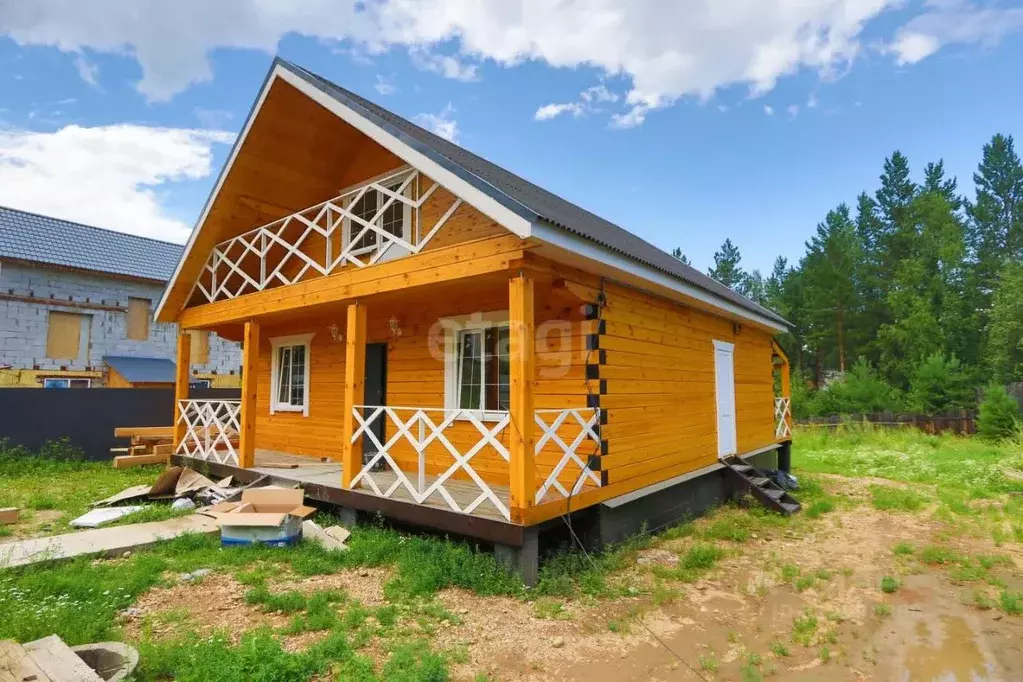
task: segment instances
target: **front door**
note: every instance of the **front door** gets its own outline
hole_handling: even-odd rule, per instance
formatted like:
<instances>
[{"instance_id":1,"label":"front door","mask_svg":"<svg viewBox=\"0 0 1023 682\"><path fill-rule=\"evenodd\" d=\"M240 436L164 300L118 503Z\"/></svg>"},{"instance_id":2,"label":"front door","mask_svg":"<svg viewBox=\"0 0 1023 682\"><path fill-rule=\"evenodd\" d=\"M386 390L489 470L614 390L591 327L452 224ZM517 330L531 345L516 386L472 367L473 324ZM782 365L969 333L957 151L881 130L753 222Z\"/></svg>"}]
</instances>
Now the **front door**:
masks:
<instances>
[{"instance_id":1,"label":"front door","mask_svg":"<svg viewBox=\"0 0 1023 682\"><path fill-rule=\"evenodd\" d=\"M386 369L387 343L371 343L366 346L365 363L364 404L368 407L367 414L372 414L372 407L386 405ZM385 444L385 427L387 420L387 415L382 413L368 426L381 444ZM364 437L362 441L364 463L377 452L377 448L372 439Z\"/></svg>"},{"instance_id":2,"label":"front door","mask_svg":"<svg viewBox=\"0 0 1023 682\"><path fill-rule=\"evenodd\" d=\"M719 459L737 454L736 413L735 404L734 345L730 343L714 340L715 366L715 380L718 450Z\"/></svg>"}]
</instances>

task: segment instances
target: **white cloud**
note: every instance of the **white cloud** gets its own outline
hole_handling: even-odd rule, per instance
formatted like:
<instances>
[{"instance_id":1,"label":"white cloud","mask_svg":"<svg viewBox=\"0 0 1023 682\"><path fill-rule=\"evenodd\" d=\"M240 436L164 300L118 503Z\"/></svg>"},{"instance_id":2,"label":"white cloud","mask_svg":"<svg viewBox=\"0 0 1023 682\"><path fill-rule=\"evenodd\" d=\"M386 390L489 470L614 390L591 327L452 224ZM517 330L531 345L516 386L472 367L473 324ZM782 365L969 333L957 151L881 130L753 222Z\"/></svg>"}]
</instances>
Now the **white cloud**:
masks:
<instances>
[{"instance_id":1,"label":"white cloud","mask_svg":"<svg viewBox=\"0 0 1023 682\"><path fill-rule=\"evenodd\" d=\"M586 102L617 102L619 98L618 94L608 90L604 84L599 84L586 89L580 95L581 99Z\"/></svg>"},{"instance_id":2,"label":"white cloud","mask_svg":"<svg viewBox=\"0 0 1023 682\"><path fill-rule=\"evenodd\" d=\"M74 63L80 77L88 84L94 87L99 87L98 82L99 66L91 62L82 55L77 55L74 61Z\"/></svg>"},{"instance_id":3,"label":"white cloud","mask_svg":"<svg viewBox=\"0 0 1023 682\"><path fill-rule=\"evenodd\" d=\"M792 104L787 107L786 111L790 119L794 118L799 114L800 106L796 104Z\"/></svg>"},{"instance_id":4,"label":"white cloud","mask_svg":"<svg viewBox=\"0 0 1023 682\"><path fill-rule=\"evenodd\" d=\"M572 102L570 103L554 103L542 106L538 108L534 115L535 120L544 121L552 119L567 113L577 117L583 113L583 107L578 103Z\"/></svg>"},{"instance_id":5,"label":"white cloud","mask_svg":"<svg viewBox=\"0 0 1023 682\"><path fill-rule=\"evenodd\" d=\"M773 107L770 105L764 105L764 112L769 116L773 116L775 112Z\"/></svg>"},{"instance_id":6,"label":"white cloud","mask_svg":"<svg viewBox=\"0 0 1023 682\"><path fill-rule=\"evenodd\" d=\"M229 144L235 139L232 133L210 130L160 128L126 124L90 128L73 125L48 133L19 130L0 130L0 204L135 234L180 242L187 239L191 226L169 215L161 202L161 194L175 181L198 180L212 173L212 149L215 144Z\"/></svg>"},{"instance_id":7,"label":"white cloud","mask_svg":"<svg viewBox=\"0 0 1023 682\"><path fill-rule=\"evenodd\" d=\"M385 96L390 95L396 92L397 88L389 79L385 79L382 75L378 74L376 77L376 81L374 88L380 95Z\"/></svg>"},{"instance_id":8,"label":"white cloud","mask_svg":"<svg viewBox=\"0 0 1023 682\"><path fill-rule=\"evenodd\" d=\"M459 133L457 121L453 118L454 108L449 102L439 114L425 113L416 114L413 118L413 122L422 127L439 136L452 142L457 142Z\"/></svg>"},{"instance_id":9,"label":"white cloud","mask_svg":"<svg viewBox=\"0 0 1023 682\"><path fill-rule=\"evenodd\" d=\"M968 0L926 0L926 10L899 29L893 42L887 47L887 51L895 54L896 61L901 65L913 64L930 56L947 44L977 44L987 47L996 45L1007 35L1023 30L1023 7L1000 8L993 2L983 6Z\"/></svg>"},{"instance_id":10,"label":"white cloud","mask_svg":"<svg viewBox=\"0 0 1023 682\"><path fill-rule=\"evenodd\" d=\"M199 122L204 128L219 129L226 127L233 119L234 115L231 111L218 109L209 109L201 107L195 107L193 112Z\"/></svg>"},{"instance_id":11,"label":"white cloud","mask_svg":"<svg viewBox=\"0 0 1023 682\"><path fill-rule=\"evenodd\" d=\"M828 75L849 67L860 52L863 28L894 8L904 9L906 0L596 0L550 3L545 0L372 0L308 0L154 1L133 3L122 0L37 0L0 3L0 32L23 44L48 45L77 54L83 50L130 56L139 62L143 74L137 89L153 101L167 99L194 83L211 80L210 52L224 48L253 49L272 53L284 35L299 34L372 56L396 47L407 49L413 62L420 68L459 80L477 80L480 62L488 61L508 67L532 61L558 68L588 68L629 81L623 112L612 116L612 123L625 127L640 124L649 112L689 95L705 101L722 88L740 84L756 96L772 90L779 79L806 69ZM929 0L924 11L902 28L889 49L901 60L919 59L925 44L912 35L931 37L941 46L950 42L991 44L1023 23L1022 10L981 7L966 0Z\"/></svg>"},{"instance_id":12,"label":"white cloud","mask_svg":"<svg viewBox=\"0 0 1023 682\"><path fill-rule=\"evenodd\" d=\"M912 32L902 32L889 48L896 56L896 62L900 65L914 64L933 54L939 50L941 46L937 38L924 34Z\"/></svg>"},{"instance_id":13,"label":"white cloud","mask_svg":"<svg viewBox=\"0 0 1023 682\"><path fill-rule=\"evenodd\" d=\"M434 53L420 47L412 47L409 51L412 62L417 68L439 74L446 78L463 81L473 81L478 80L478 67L473 64L467 64L455 57L448 55Z\"/></svg>"}]
</instances>

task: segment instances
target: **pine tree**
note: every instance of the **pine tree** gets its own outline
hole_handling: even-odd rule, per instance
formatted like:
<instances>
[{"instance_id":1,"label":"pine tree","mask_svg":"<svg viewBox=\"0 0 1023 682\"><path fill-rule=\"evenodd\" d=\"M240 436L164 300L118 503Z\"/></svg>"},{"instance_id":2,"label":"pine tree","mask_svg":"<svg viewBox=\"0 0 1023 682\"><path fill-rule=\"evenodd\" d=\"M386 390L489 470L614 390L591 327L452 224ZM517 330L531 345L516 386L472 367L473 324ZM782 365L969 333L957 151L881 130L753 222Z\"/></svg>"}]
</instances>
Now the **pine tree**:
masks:
<instances>
[{"instance_id":1,"label":"pine tree","mask_svg":"<svg viewBox=\"0 0 1023 682\"><path fill-rule=\"evenodd\" d=\"M910 170L908 160L901 152L895 151L884 163L884 170L880 177L881 185L876 194L876 198L882 227L879 237L872 247L879 251L878 256L884 272L893 272L898 263L909 254L912 247L912 231L907 224L907 211L918 190L917 185L910 180Z\"/></svg>"},{"instance_id":2,"label":"pine tree","mask_svg":"<svg viewBox=\"0 0 1023 682\"><path fill-rule=\"evenodd\" d=\"M972 285L977 289L977 307L984 312L990 307L992 292L997 276L1007 258L1023 259L1023 167L1015 151L1012 137L997 134L983 148L982 160L974 177L977 190L975 202L967 204L967 213L970 219L969 242L974 262Z\"/></svg>"},{"instance_id":3,"label":"pine tree","mask_svg":"<svg viewBox=\"0 0 1023 682\"><path fill-rule=\"evenodd\" d=\"M1003 267L996 285L991 308L987 359L990 373L994 380L1000 383L1023 380L1023 263L1010 261Z\"/></svg>"},{"instance_id":4,"label":"pine tree","mask_svg":"<svg viewBox=\"0 0 1023 682\"><path fill-rule=\"evenodd\" d=\"M737 287L737 291L751 300L763 305L766 300L765 281L759 270L754 269L753 271L745 275L742 282Z\"/></svg>"},{"instance_id":5,"label":"pine tree","mask_svg":"<svg viewBox=\"0 0 1023 682\"><path fill-rule=\"evenodd\" d=\"M740 266L741 257L738 248L727 238L719 250L714 255L714 266L708 270L708 275L722 284L731 288L736 289L746 280L746 275Z\"/></svg>"},{"instance_id":6,"label":"pine tree","mask_svg":"<svg viewBox=\"0 0 1023 682\"><path fill-rule=\"evenodd\" d=\"M681 262L687 265L691 265L691 261L689 259L682 251L681 247L675 247L671 253L672 256Z\"/></svg>"},{"instance_id":7,"label":"pine tree","mask_svg":"<svg viewBox=\"0 0 1023 682\"><path fill-rule=\"evenodd\" d=\"M857 281L857 269L861 259L862 245L846 203L827 213L826 220L818 225L816 233L807 244L807 253L802 263L810 306L811 336L817 348L835 350L839 370L844 372L847 364L847 335L851 320L858 314L859 300Z\"/></svg>"}]
</instances>

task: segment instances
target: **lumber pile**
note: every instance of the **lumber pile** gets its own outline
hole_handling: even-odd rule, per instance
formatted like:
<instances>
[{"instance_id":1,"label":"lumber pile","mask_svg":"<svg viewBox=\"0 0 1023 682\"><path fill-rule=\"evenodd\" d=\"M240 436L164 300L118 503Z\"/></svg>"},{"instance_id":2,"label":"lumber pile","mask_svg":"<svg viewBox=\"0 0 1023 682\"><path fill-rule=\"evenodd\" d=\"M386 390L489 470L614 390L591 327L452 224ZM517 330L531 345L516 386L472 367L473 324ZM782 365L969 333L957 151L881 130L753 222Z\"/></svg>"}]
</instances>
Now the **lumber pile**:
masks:
<instances>
[{"instance_id":1,"label":"lumber pile","mask_svg":"<svg viewBox=\"0 0 1023 682\"><path fill-rule=\"evenodd\" d=\"M111 453L115 455L113 459L114 468L120 468L168 462L174 448L173 443L174 430L172 425L159 427L120 427L115 429L114 434L115 438L130 438L131 445L126 448L112 448Z\"/></svg>"}]
</instances>

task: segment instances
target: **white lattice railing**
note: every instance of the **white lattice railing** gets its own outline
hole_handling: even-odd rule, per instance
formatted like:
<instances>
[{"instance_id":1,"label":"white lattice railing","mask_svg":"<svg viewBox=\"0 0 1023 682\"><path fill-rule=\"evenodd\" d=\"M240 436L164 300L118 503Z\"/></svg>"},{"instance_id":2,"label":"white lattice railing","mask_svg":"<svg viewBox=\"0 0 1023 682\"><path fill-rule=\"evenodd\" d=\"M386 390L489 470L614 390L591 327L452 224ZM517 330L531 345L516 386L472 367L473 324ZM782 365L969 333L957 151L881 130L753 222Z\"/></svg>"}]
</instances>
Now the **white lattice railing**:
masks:
<instances>
[{"instance_id":1,"label":"white lattice railing","mask_svg":"<svg viewBox=\"0 0 1023 682\"><path fill-rule=\"evenodd\" d=\"M184 422L186 429L184 437L175 454L212 461L223 464L238 465L239 461L237 448L240 429L241 404L239 400L180 400L179 405L180 410L179 423Z\"/></svg>"},{"instance_id":2,"label":"white lattice railing","mask_svg":"<svg viewBox=\"0 0 1023 682\"><path fill-rule=\"evenodd\" d=\"M353 443L360 438L368 439L376 452L352 480L352 488L361 483L368 486L376 495L389 498L402 489L418 504L423 504L435 496L441 498L452 511L470 514L487 501L506 519L510 520L509 508L472 467L473 458L488 448L507 463L510 454L499 437L509 424L509 415L503 412L496 421L483 421L476 411L380 406L354 406L353 413L357 427L353 435ZM427 449L434 443L445 449L454 461L435 479L428 483L426 473ZM460 472L466 474L481 492L468 503L459 503L446 487L454 475ZM390 452L400 443L410 444L418 464L414 482L405 474ZM470 424L478 438L470 448L455 447L444 432L456 424ZM389 468L395 479L382 485L374 476L374 470L383 464ZM381 442L371 427L377 420L385 417L385 442Z\"/></svg>"},{"instance_id":3,"label":"white lattice railing","mask_svg":"<svg viewBox=\"0 0 1023 682\"><path fill-rule=\"evenodd\" d=\"M376 451L352 479L352 487L363 486L379 496L388 498L405 493L419 505L439 498L453 511L471 515L483 503L490 504L504 519L511 520L510 512L505 500L474 468L472 460L482 453L496 454L505 465L509 462L510 454L502 438L511 421L508 412L498 412L493 419L483 420L478 411L454 409L377 406L354 406L353 413L356 425L352 443L361 438L369 442L368 452ZM586 483L601 486L601 475L588 466L590 455L599 454L599 410L569 410L536 410L535 423L539 427L535 451L538 455L544 450L558 449L562 453L552 471L536 492L535 501L540 504L555 491L566 498L570 493L560 479L566 476L572 481L569 485L575 495ZM450 462L436 478L427 478L427 459L433 467ZM414 473L403 470L396 459L407 461L412 458L416 461ZM464 474L470 481L460 480L457 500L453 483L457 474ZM379 419L384 421L382 440L373 429ZM449 438L450 430L457 425L462 425L457 438ZM471 494L466 498L465 486L474 486ZM406 447L405 453L395 456L395 449Z\"/></svg>"},{"instance_id":4,"label":"white lattice railing","mask_svg":"<svg viewBox=\"0 0 1023 682\"><path fill-rule=\"evenodd\" d=\"M538 455L549 442L561 449L562 456L546 480L536 492L535 501L539 505L553 488L564 497L569 497L569 490L558 480L567 467L572 476L571 495L577 494L587 482L600 487L601 479L598 471L592 470L588 464L591 456L600 454L599 409L539 410L535 411L535 421L540 430L537 437L535 450Z\"/></svg>"},{"instance_id":5,"label":"white lattice railing","mask_svg":"<svg viewBox=\"0 0 1023 682\"><path fill-rule=\"evenodd\" d=\"M774 405L774 412L776 424L776 440L783 440L791 437L791 402L790 398L784 397L776 397Z\"/></svg>"},{"instance_id":6,"label":"white lattice railing","mask_svg":"<svg viewBox=\"0 0 1023 682\"><path fill-rule=\"evenodd\" d=\"M420 173L414 169L407 169L364 185L326 201L220 243L214 247L194 287L209 303L300 281L311 271L320 275L327 275L349 265L365 267L397 253L414 254L420 252L459 207L461 200L455 197L445 212L430 226L420 224L420 209L439 186L433 181L423 192L419 186ZM368 220L350 211L370 191L375 191L383 202L378 201L376 211ZM401 229L395 234L384 229L383 218L396 202L402 206Z\"/></svg>"}]
</instances>

